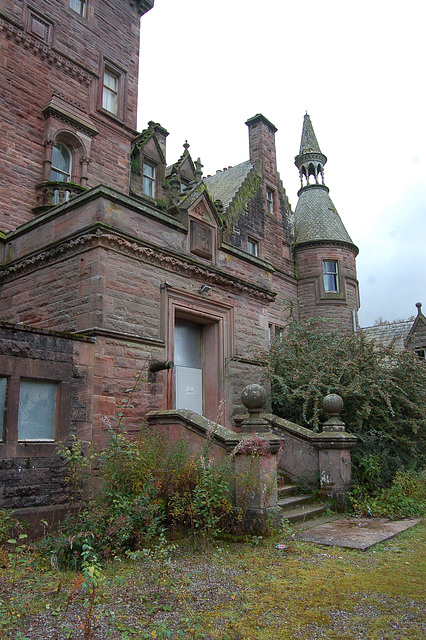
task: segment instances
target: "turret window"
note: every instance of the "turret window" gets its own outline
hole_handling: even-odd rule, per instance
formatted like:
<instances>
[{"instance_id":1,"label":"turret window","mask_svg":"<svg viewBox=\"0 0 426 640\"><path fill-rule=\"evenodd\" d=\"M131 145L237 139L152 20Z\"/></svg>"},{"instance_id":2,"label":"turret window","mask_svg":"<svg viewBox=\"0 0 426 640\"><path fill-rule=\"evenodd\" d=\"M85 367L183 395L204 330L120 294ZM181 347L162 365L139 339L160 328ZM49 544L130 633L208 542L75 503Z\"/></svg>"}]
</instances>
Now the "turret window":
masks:
<instances>
[{"instance_id":1,"label":"turret window","mask_svg":"<svg viewBox=\"0 0 426 640\"><path fill-rule=\"evenodd\" d=\"M323 261L323 267L324 289L325 293L335 293L339 292L339 285L338 266L337 261Z\"/></svg>"}]
</instances>

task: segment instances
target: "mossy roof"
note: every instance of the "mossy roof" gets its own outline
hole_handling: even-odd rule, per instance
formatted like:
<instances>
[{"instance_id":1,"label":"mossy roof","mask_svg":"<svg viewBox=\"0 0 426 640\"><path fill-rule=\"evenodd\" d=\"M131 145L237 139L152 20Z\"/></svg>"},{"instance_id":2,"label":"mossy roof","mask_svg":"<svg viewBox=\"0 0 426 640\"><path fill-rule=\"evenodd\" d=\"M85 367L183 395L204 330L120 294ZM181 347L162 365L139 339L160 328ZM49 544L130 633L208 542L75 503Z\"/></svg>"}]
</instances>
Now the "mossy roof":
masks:
<instances>
[{"instance_id":1,"label":"mossy roof","mask_svg":"<svg viewBox=\"0 0 426 640\"><path fill-rule=\"evenodd\" d=\"M253 166L248 160L242 163L221 171L210 177L204 178L204 182L213 201L217 200L221 200L226 211L235 195L248 176Z\"/></svg>"}]
</instances>

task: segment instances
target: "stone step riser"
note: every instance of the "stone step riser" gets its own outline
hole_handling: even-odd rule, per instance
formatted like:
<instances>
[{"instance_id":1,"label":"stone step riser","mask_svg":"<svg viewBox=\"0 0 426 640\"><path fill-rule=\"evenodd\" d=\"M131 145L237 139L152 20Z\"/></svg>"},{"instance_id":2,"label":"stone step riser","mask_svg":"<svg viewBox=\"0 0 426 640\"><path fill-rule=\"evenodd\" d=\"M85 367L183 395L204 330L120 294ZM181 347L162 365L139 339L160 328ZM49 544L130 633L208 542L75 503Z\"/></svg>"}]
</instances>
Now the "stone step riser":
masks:
<instances>
[{"instance_id":1,"label":"stone step riser","mask_svg":"<svg viewBox=\"0 0 426 640\"><path fill-rule=\"evenodd\" d=\"M312 504L305 507L289 509L282 509L282 515L283 519L288 521L292 523L301 522L319 517L324 513L327 508L327 505L317 504Z\"/></svg>"},{"instance_id":2,"label":"stone step riser","mask_svg":"<svg viewBox=\"0 0 426 640\"><path fill-rule=\"evenodd\" d=\"M304 505L312 503L314 500L313 496L307 495L291 495L286 497L278 499L278 505L283 509L290 509L298 507Z\"/></svg>"}]
</instances>

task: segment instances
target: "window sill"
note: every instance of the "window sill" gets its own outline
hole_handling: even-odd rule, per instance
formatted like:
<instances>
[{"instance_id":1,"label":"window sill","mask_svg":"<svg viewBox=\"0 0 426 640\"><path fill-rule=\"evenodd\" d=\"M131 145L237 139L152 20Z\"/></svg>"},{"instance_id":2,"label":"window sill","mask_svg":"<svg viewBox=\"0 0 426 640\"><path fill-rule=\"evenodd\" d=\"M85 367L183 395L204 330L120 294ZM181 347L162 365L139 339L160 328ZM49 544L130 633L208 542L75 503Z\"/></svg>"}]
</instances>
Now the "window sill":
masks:
<instances>
[{"instance_id":1,"label":"window sill","mask_svg":"<svg viewBox=\"0 0 426 640\"><path fill-rule=\"evenodd\" d=\"M56 454L59 443L54 441L21 441L19 442L0 442L0 457L5 458L35 458L52 457Z\"/></svg>"},{"instance_id":2,"label":"window sill","mask_svg":"<svg viewBox=\"0 0 426 640\"><path fill-rule=\"evenodd\" d=\"M118 115L113 113L102 107L98 107L97 109L97 113L100 114L105 117L120 125L125 126L125 123L123 119Z\"/></svg>"}]
</instances>

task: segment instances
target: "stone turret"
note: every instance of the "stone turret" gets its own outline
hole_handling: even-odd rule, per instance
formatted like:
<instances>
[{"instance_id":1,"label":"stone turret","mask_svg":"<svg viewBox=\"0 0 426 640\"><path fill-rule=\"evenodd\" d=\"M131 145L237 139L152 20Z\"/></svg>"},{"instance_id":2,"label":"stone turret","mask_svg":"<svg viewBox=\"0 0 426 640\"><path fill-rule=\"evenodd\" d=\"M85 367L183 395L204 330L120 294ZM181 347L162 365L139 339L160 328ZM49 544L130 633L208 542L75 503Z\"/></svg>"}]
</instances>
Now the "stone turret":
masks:
<instances>
[{"instance_id":1,"label":"stone turret","mask_svg":"<svg viewBox=\"0 0 426 640\"><path fill-rule=\"evenodd\" d=\"M324 166L327 161L319 146L309 115L305 114L300 149L295 159L295 163L299 171L301 187L298 193L299 198L295 211L295 238L294 245L296 274L298 281L298 296L300 300L300 319L312 317L328 317L327 329L357 330L357 313L359 306L359 297L355 258L359 252L347 231L329 195L329 190L324 181Z\"/></svg>"}]
</instances>

